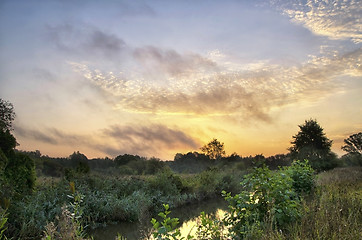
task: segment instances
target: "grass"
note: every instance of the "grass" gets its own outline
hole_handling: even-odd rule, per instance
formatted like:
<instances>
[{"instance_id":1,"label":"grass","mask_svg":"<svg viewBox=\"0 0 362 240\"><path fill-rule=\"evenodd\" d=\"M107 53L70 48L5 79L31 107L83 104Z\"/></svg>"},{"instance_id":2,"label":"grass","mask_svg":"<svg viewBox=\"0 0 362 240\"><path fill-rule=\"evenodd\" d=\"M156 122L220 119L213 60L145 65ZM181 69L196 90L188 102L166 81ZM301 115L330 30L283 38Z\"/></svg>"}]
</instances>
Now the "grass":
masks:
<instances>
[{"instance_id":1,"label":"grass","mask_svg":"<svg viewBox=\"0 0 362 240\"><path fill-rule=\"evenodd\" d=\"M362 239L362 167L354 168L339 168L326 172L320 173L317 177L317 186L312 197L304 201L304 215L299 223L291 224L285 233L275 230L271 230L267 231L263 234L262 239L338 239Z\"/></svg>"},{"instance_id":2,"label":"grass","mask_svg":"<svg viewBox=\"0 0 362 240\"><path fill-rule=\"evenodd\" d=\"M223 171L208 171L198 174L187 174L179 175L168 169L153 175L111 176L99 174L80 175L71 180L75 182L76 188L84 197L82 204L84 211L82 216L84 224L89 228L110 223L123 221L132 222L149 219L162 209L162 203L169 203L171 208L175 208L187 204L196 202L219 195L221 191L226 186L231 188L239 186L239 176L233 176ZM63 178L38 177L35 191L19 200L13 199L8 210L9 217L7 225L6 237L17 239L40 239L47 223L55 221L57 216L62 214L62 206L69 205L69 181Z\"/></svg>"},{"instance_id":3,"label":"grass","mask_svg":"<svg viewBox=\"0 0 362 240\"><path fill-rule=\"evenodd\" d=\"M201 174L191 175L186 174L178 175L167 173L151 176L132 176L119 178L115 177L83 177L76 180L76 186L85 197L83 202L84 210L83 218L86 224L104 223L118 221L135 221L149 217L159 211L158 207L165 203L169 203L175 207L188 203L199 201L208 196L212 196L221 190L236 184L241 176L237 174L230 178L229 173L213 170ZM306 196L302 202L303 206L303 215L299 222L291 223L283 231L270 228L265 229L257 239L362 239L362 167L340 168L321 173L317 175L317 185L310 196ZM36 192L22 201L12 202L9 212L8 233L13 233L9 237L28 239L39 239L47 223L54 220L62 212L61 208L67 201L66 197L69 193L67 181L49 178L39 178ZM174 191L175 195L168 195L169 188Z\"/></svg>"}]
</instances>

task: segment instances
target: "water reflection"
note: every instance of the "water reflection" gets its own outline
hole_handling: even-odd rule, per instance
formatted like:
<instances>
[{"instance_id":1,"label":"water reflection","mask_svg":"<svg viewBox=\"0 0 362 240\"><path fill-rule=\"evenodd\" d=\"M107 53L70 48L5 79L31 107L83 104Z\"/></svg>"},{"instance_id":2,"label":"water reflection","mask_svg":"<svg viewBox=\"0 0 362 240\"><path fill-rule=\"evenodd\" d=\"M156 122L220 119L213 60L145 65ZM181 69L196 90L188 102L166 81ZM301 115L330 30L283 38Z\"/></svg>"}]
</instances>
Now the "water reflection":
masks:
<instances>
[{"instance_id":1,"label":"water reflection","mask_svg":"<svg viewBox=\"0 0 362 240\"><path fill-rule=\"evenodd\" d=\"M197 216L193 218L183 222L180 228L180 232L182 237L185 237L186 240L188 235L195 236L196 236L198 226L199 226L200 219L199 216ZM216 220L217 219L219 220L223 219L226 213L225 209L217 208L216 211L211 212L207 212L205 211L206 214L214 216Z\"/></svg>"},{"instance_id":2,"label":"water reflection","mask_svg":"<svg viewBox=\"0 0 362 240\"><path fill-rule=\"evenodd\" d=\"M217 198L194 204L185 206L177 209L171 209L172 213L171 212L170 217L178 217L180 220L180 229L182 236L186 237L189 233L194 236L197 230L198 217L203 210L207 214L213 214L222 218L223 214L224 214L227 207L225 200ZM118 233L125 237L129 240L138 240L147 239L150 235L152 228L151 224L149 223L150 219L143 219L143 224L138 222L134 223L128 223L124 222L116 224L112 224L105 227L98 228L92 231L91 232L95 240L114 240Z\"/></svg>"}]
</instances>

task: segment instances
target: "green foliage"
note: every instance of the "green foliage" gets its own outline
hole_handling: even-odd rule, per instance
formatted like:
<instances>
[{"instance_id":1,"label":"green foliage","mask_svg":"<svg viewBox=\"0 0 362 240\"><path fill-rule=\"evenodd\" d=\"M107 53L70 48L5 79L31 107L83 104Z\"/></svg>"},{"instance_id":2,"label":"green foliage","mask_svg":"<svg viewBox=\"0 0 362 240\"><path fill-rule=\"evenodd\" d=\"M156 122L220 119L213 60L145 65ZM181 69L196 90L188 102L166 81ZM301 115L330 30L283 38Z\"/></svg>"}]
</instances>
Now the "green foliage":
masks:
<instances>
[{"instance_id":1,"label":"green foliage","mask_svg":"<svg viewBox=\"0 0 362 240\"><path fill-rule=\"evenodd\" d=\"M181 180L180 177L175 174L169 169L168 170L167 168L157 174L154 178L150 180L149 187L152 191L156 190L161 192L161 194L166 195L178 195L183 189L183 185Z\"/></svg>"},{"instance_id":2,"label":"green foliage","mask_svg":"<svg viewBox=\"0 0 362 240\"><path fill-rule=\"evenodd\" d=\"M185 238L181 238L181 234L179 229L175 228L179 223L179 219L177 218L170 218L168 215L172 212L170 211L169 210L169 205L167 204L163 204L164 208L164 212L161 212L157 215L161 217L162 221L160 222L153 218L152 218L151 222L155 231L153 232L153 236L155 239L162 240L172 240L183 239Z\"/></svg>"},{"instance_id":3,"label":"green foliage","mask_svg":"<svg viewBox=\"0 0 362 240\"><path fill-rule=\"evenodd\" d=\"M90 168L87 162L80 162L82 161L78 162L77 166L75 171L77 172L75 173L84 174L88 174L90 172Z\"/></svg>"},{"instance_id":4,"label":"green foliage","mask_svg":"<svg viewBox=\"0 0 362 240\"><path fill-rule=\"evenodd\" d=\"M230 227L230 236L233 238L237 237L242 238L254 236L256 232L263 228L264 222L269 222L279 228L285 227L287 223L297 220L300 216L300 204L293 188L293 182L292 178L282 171L272 172L267 167L257 168L252 173L245 176L244 180L241 184L245 190L240 193L232 197L230 193L222 192L229 204L229 212L225 220L225 224Z\"/></svg>"},{"instance_id":5,"label":"green foliage","mask_svg":"<svg viewBox=\"0 0 362 240\"><path fill-rule=\"evenodd\" d=\"M5 168L8 163L8 160L6 156L3 152L1 148L0 151L0 178Z\"/></svg>"},{"instance_id":6,"label":"green foliage","mask_svg":"<svg viewBox=\"0 0 362 240\"><path fill-rule=\"evenodd\" d=\"M8 238L5 235L6 225L8 218L7 219L7 214L6 209L2 209L0 206L0 240L4 240Z\"/></svg>"},{"instance_id":7,"label":"green foliage","mask_svg":"<svg viewBox=\"0 0 362 240\"><path fill-rule=\"evenodd\" d=\"M208 215L203 212L200 213L200 217L199 224L197 230L197 239L210 240L208 239L216 240L223 239L224 226L222 221L219 220L214 217Z\"/></svg>"},{"instance_id":8,"label":"green foliage","mask_svg":"<svg viewBox=\"0 0 362 240\"><path fill-rule=\"evenodd\" d=\"M42 162L42 164L41 168L42 174L49 176L56 177L60 177L62 176L64 171L64 167L60 164L57 162L53 160L48 159L44 159ZM36 167L38 167L37 165Z\"/></svg>"},{"instance_id":9,"label":"green foliage","mask_svg":"<svg viewBox=\"0 0 362 240\"><path fill-rule=\"evenodd\" d=\"M341 158L342 163L346 166L362 166L362 155L360 154L351 154L350 153L343 155Z\"/></svg>"},{"instance_id":10,"label":"green foliage","mask_svg":"<svg viewBox=\"0 0 362 240\"><path fill-rule=\"evenodd\" d=\"M159 171L163 169L165 166L164 161L163 163L160 159L153 157L146 161L146 165L145 174L155 174Z\"/></svg>"},{"instance_id":11,"label":"green foliage","mask_svg":"<svg viewBox=\"0 0 362 240\"><path fill-rule=\"evenodd\" d=\"M61 214L57 219L57 226L52 222L47 224L45 228L43 240L81 240L86 239L86 236L82 220L83 212L83 208L82 204L84 196L75 190L75 185L74 181L69 183L71 194L66 196L71 200L68 206L63 206Z\"/></svg>"},{"instance_id":12,"label":"green foliage","mask_svg":"<svg viewBox=\"0 0 362 240\"><path fill-rule=\"evenodd\" d=\"M137 161L141 160L141 157L137 155L125 154L124 155L120 155L115 158L114 161L118 166L123 165L125 165L132 161Z\"/></svg>"},{"instance_id":13,"label":"green foliage","mask_svg":"<svg viewBox=\"0 0 362 240\"><path fill-rule=\"evenodd\" d=\"M36 178L34 161L26 155L21 153L16 153L9 161L5 169L5 175L11 185L13 185L16 192L21 193L29 193L34 189L35 185Z\"/></svg>"},{"instance_id":14,"label":"green foliage","mask_svg":"<svg viewBox=\"0 0 362 240\"><path fill-rule=\"evenodd\" d=\"M66 180L70 181L74 179L76 175L76 173L74 169L70 168L65 168L64 171L64 175Z\"/></svg>"},{"instance_id":15,"label":"green foliage","mask_svg":"<svg viewBox=\"0 0 362 240\"><path fill-rule=\"evenodd\" d=\"M14 154L14 150L17 144L15 137L11 134L9 130L4 130L6 131L0 131L0 148L3 152L8 158L12 156Z\"/></svg>"},{"instance_id":16,"label":"green foliage","mask_svg":"<svg viewBox=\"0 0 362 240\"><path fill-rule=\"evenodd\" d=\"M12 123L15 118L15 114L13 105L11 103L0 98L0 132L4 132L12 130Z\"/></svg>"},{"instance_id":17,"label":"green foliage","mask_svg":"<svg viewBox=\"0 0 362 240\"><path fill-rule=\"evenodd\" d=\"M314 187L315 185L315 181L314 172L313 168L309 165L308 160L302 161L296 160L298 161L294 161L290 167L286 167L284 168L286 172L292 178L293 182L293 189L299 194L305 193L309 194Z\"/></svg>"}]
</instances>

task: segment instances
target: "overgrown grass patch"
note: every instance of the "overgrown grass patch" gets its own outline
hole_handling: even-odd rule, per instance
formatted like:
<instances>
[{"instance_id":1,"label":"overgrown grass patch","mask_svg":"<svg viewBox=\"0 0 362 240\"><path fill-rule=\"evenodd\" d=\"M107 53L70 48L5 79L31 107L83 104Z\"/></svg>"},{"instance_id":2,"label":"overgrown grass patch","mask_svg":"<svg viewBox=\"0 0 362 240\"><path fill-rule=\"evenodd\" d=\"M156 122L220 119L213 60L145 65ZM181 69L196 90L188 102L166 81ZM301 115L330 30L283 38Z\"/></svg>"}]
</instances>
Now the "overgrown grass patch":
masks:
<instances>
[{"instance_id":1,"label":"overgrown grass patch","mask_svg":"<svg viewBox=\"0 0 362 240\"><path fill-rule=\"evenodd\" d=\"M339 168L318 174L317 179L317 186L312 197L303 202L304 215L299 222L290 224L288 229L284 232L269 230L264 233L262 239L361 239L362 233L362 167L356 168Z\"/></svg>"}]
</instances>

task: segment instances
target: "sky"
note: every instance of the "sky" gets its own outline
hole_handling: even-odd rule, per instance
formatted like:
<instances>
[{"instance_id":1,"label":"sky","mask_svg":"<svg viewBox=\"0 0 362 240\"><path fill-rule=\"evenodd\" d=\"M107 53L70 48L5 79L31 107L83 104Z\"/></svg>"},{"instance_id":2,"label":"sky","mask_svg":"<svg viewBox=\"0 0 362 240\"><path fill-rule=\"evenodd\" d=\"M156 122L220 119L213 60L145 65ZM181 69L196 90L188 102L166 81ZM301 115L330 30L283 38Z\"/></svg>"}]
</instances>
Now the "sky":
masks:
<instances>
[{"instance_id":1,"label":"sky","mask_svg":"<svg viewBox=\"0 0 362 240\"><path fill-rule=\"evenodd\" d=\"M88 157L114 157L125 153L171 160L178 153L197 151L214 138L224 143L227 154L236 153L243 156L262 154L266 156L288 152L292 139L306 119L316 119L333 143L332 150L341 156L343 139L362 130L362 21L362 5L360 0L272 0L268 1L224 0L175 1L157 0L140 1L124 0L74 0L1 0L0 5L0 98L10 101L15 108L14 134L21 150L39 150L42 154L57 157L65 157L78 150Z\"/></svg>"}]
</instances>

